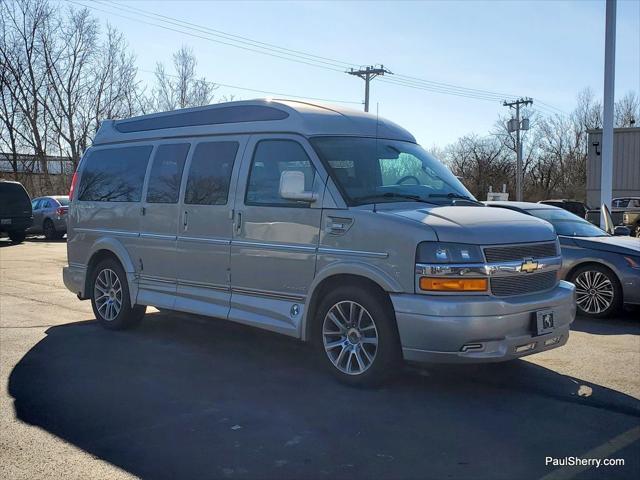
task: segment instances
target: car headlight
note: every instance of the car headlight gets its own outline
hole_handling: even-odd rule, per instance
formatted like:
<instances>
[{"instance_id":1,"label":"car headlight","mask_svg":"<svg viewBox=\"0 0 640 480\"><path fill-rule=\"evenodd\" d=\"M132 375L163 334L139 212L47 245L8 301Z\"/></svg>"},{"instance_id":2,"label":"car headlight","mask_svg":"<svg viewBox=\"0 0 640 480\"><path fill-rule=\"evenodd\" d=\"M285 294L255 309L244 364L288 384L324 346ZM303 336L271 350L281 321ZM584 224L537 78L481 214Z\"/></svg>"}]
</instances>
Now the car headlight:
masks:
<instances>
[{"instance_id":1,"label":"car headlight","mask_svg":"<svg viewBox=\"0 0 640 480\"><path fill-rule=\"evenodd\" d=\"M416 256L416 264L425 264L417 267L417 287L424 292L484 292L488 290L488 280L481 270L469 272L469 268L463 265L472 264L480 264L481 269L484 259L480 246L458 243L436 242L423 242L418 245ZM456 264L464 266L445 267L448 264ZM437 268L436 265L443 265Z\"/></svg>"},{"instance_id":2,"label":"car headlight","mask_svg":"<svg viewBox=\"0 0 640 480\"><path fill-rule=\"evenodd\" d=\"M483 263L484 259L480 247L475 245L456 243L434 242L423 242L418 245L416 256L416 263L436 264L459 263L465 264L468 263Z\"/></svg>"}]
</instances>

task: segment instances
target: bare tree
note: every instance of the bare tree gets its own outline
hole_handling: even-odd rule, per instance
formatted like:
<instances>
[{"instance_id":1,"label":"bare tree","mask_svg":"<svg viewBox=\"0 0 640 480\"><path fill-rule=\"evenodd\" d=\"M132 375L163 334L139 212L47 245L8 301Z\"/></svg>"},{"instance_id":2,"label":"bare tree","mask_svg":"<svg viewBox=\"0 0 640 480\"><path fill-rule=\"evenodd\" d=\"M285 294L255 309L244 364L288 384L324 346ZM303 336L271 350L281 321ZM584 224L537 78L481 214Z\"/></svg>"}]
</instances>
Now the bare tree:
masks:
<instances>
[{"instance_id":1,"label":"bare tree","mask_svg":"<svg viewBox=\"0 0 640 480\"><path fill-rule=\"evenodd\" d=\"M214 97L214 91L218 88L213 83L209 82L203 77L197 79L196 74L197 61L190 47L182 46L173 56L173 66L176 74L169 74L162 63L157 64L155 73L156 79L156 86L152 91L148 106L149 111L163 111L211 104Z\"/></svg>"},{"instance_id":2,"label":"bare tree","mask_svg":"<svg viewBox=\"0 0 640 480\"><path fill-rule=\"evenodd\" d=\"M0 45L0 57L3 73L3 92L7 92L12 98L12 107L17 118L13 118L15 136L25 149L29 149L39 162L46 186L50 186L46 156L47 144L50 139L49 120L47 105L50 99L48 90L46 62L43 52L42 42L43 36L50 30L53 11L46 0L25 0L18 2L0 2L0 14L3 19L3 33ZM21 128L15 128L16 123Z\"/></svg>"},{"instance_id":3,"label":"bare tree","mask_svg":"<svg viewBox=\"0 0 640 480\"><path fill-rule=\"evenodd\" d=\"M479 198L484 198L490 186L498 188L503 184L510 185L514 170L513 165L509 157L508 150L503 143L495 136L480 137L475 135L466 135L453 144L444 149L443 154L444 161L450 167L454 174L462 178L465 185L469 191Z\"/></svg>"},{"instance_id":4,"label":"bare tree","mask_svg":"<svg viewBox=\"0 0 640 480\"><path fill-rule=\"evenodd\" d=\"M615 103L615 123L617 127L633 127L640 119L640 100L635 92L631 91L622 97L619 101Z\"/></svg>"}]
</instances>

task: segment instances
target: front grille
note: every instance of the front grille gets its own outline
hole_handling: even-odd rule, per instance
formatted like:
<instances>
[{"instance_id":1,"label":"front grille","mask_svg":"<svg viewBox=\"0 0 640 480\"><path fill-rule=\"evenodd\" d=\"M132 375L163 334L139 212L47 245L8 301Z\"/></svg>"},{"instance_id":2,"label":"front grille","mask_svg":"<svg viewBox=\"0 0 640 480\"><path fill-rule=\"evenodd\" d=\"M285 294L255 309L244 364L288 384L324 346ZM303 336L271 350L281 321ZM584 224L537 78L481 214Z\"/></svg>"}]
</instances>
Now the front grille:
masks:
<instances>
[{"instance_id":1,"label":"front grille","mask_svg":"<svg viewBox=\"0 0 640 480\"><path fill-rule=\"evenodd\" d=\"M540 243L516 245L485 247L484 250L486 261L490 263L522 260L526 258L539 258L554 257L558 255L556 244L555 242Z\"/></svg>"},{"instance_id":2,"label":"front grille","mask_svg":"<svg viewBox=\"0 0 640 480\"><path fill-rule=\"evenodd\" d=\"M513 275L510 276L491 278L491 290L494 295L502 297L528 294L548 290L554 287L557 282L556 271L529 274Z\"/></svg>"}]
</instances>

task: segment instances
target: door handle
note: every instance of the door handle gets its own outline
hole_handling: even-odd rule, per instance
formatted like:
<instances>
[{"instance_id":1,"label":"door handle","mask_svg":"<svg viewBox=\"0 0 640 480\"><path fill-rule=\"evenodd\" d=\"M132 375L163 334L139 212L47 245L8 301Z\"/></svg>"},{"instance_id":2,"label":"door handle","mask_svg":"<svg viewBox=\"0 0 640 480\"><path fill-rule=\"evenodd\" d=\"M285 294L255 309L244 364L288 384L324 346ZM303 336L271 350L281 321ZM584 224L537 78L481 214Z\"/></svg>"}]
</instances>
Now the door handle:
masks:
<instances>
[{"instance_id":1,"label":"door handle","mask_svg":"<svg viewBox=\"0 0 640 480\"><path fill-rule=\"evenodd\" d=\"M240 233L242 229L242 214L241 212L237 212L236 221L236 233Z\"/></svg>"},{"instance_id":2,"label":"door handle","mask_svg":"<svg viewBox=\"0 0 640 480\"><path fill-rule=\"evenodd\" d=\"M188 229L188 213L189 212L185 211L183 217L183 227L185 231Z\"/></svg>"}]
</instances>

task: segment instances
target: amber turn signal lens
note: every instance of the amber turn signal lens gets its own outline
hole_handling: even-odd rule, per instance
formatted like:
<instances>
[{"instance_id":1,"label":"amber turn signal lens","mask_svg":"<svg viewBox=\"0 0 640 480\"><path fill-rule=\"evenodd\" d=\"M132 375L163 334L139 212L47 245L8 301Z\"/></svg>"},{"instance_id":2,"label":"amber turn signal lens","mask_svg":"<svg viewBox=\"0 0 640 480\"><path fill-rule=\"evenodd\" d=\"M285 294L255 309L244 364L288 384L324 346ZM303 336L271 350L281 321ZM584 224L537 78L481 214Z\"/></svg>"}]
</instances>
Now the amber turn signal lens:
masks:
<instances>
[{"instance_id":1,"label":"amber turn signal lens","mask_svg":"<svg viewBox=\"0 0 640 480\"><path fill-rule=\"evenodd\" d=\"M421 277L419 283L420 289L424 291L476 291L487 291L487 279L483 278L445 278Z\"/></svg>"}]
</instances>

